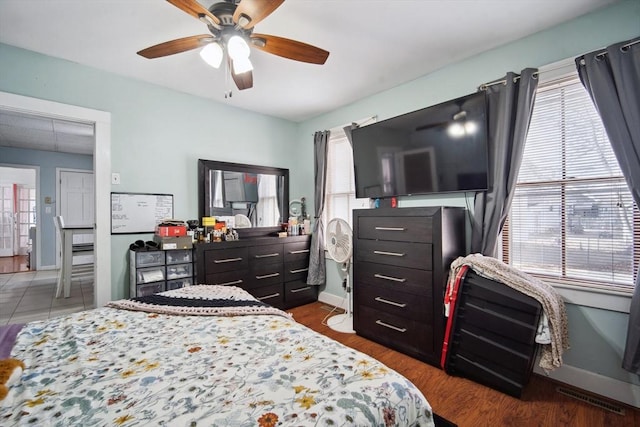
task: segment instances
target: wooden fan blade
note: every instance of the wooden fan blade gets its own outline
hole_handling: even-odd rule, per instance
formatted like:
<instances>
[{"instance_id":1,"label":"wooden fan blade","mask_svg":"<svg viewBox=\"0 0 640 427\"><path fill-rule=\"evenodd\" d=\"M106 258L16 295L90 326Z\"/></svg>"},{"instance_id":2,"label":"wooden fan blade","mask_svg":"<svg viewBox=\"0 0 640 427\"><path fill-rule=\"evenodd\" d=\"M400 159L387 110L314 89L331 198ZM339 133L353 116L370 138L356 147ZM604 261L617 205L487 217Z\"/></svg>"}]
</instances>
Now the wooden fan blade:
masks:
<instances>
[{"instance_id":1,"label":"wooden fan blade","mask_svg":"<svg viewBox=\"0 0 640 427\"><path fill-rule=\"evenodd\" d=\"M214 24L220 25L221 23L219 19L208 10L195 0L166 0L170 3L175 6L199 20L204 16L211 20Z\"/></svg>"},{"instance_id":2,"label":"wooden fan blade","mask_svg":"<svg viewBox=\"0 0 640 427\"><path fill-rule=\"evenodd\" d=\"M137 54L149 59L167 56L201 47L214 41L214 38L210 35L201 35L191 36L161 43L139 51Z\"/></svg>"},{"instance_id":3,"label":"wooden fan blade","mask_svg":"<svg viewBox=\"0 0 640 427\"><path fill-rule=\"evenodd\" d=\"M242 0L237 6L233 16L233 22L245 29L251 29L259 22L268 16L284 2L284 0Z\"/></svg>"},{"instance_id":4,"label":"wooden fan blade","mask_svg":"<svg viewBox=\"0 0 640 427\"><path fill-rule=\"evenodd\" d=\"M276 36L263 34L252 34L250 38L254 47L260 50L279 56L298 61L316 64L324 64L329 56L329 52L311 45L297 41Z\"/></svg>"},{"instance_id":5,"label":"wooden fan blade","mask_svg":"<svg viewBox=\"0 0 640 427\"><path fill-rule=\"evenodd\" d=\"M243 72L245 73L234 74L233 69L233 60L229 58L229 65L230 73L235 83L239 90L249 89L253 87L253 78L252 71Z\"/></svg>"}]
</instances>

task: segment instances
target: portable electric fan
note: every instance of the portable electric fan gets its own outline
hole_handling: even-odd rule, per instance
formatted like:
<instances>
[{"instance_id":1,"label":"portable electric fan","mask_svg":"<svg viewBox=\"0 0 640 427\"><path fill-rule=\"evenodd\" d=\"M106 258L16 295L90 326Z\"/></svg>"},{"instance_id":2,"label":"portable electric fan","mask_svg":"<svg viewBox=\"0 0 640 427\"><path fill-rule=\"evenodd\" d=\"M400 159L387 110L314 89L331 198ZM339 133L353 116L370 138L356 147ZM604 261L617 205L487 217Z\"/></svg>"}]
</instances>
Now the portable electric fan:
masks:
<instances>
[{"instance_id":1,"label":"portable electric fan","mask_svg":"<svg viewBox=\"0 0 640 427\"><path fill-rule=\"evenodd\" d=\"M342 265L342 270L345 275L343 283L348 296L348 303L346 313L333 316L327 320L327 325L332 329L339 332L348 333L354 333L353 326L353 320L351 308L352 303L351 298L351 289L349 285L349 269L351 261L352 249L352 231L349 225L345 220L338 218L334 218L328 222L326 234L325 246L331 258L336 262Z\"/></svg>"}]
</instances>

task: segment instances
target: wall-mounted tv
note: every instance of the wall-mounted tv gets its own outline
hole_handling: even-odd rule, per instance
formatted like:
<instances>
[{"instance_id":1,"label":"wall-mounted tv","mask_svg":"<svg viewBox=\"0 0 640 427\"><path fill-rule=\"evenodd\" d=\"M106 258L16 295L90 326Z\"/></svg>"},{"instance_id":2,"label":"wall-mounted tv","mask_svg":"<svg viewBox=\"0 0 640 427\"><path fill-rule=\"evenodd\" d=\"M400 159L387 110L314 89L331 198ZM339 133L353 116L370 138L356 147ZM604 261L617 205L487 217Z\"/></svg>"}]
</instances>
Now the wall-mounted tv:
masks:
<instances>
[{"instance_id":1,"label":"wall-mounted tv","mask_svg":"<svg viewBox=\"0 0 640 427\"><path fill-rule=\"evenodd\" d=\"M489 186L486 101L484 91L462 97L352 130L352 136L356 191L356 198L383 198L397 196L487 190Z\"/></svg>"}]
</instances>

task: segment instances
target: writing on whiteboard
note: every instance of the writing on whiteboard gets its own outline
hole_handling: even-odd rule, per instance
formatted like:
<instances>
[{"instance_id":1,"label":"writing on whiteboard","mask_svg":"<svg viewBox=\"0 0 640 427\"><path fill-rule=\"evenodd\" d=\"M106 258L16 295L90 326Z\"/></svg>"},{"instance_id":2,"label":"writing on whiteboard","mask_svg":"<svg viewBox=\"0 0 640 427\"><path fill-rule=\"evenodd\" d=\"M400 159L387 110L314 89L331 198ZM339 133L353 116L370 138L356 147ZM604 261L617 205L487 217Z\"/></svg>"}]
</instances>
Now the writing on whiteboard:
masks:
<instances>
[{"instance_id":1,"label":"writing on whiteboard","mask_svg":"<svg viewBox=\"0 0 640 427\"><path fill-rule=\"evenodd\" d=\"M111 193L111 234L139 233L151 233L155 231L155 226L168 218L173 218L173 195L167 194L127 193Z\"/></svg>"}]
</instances>

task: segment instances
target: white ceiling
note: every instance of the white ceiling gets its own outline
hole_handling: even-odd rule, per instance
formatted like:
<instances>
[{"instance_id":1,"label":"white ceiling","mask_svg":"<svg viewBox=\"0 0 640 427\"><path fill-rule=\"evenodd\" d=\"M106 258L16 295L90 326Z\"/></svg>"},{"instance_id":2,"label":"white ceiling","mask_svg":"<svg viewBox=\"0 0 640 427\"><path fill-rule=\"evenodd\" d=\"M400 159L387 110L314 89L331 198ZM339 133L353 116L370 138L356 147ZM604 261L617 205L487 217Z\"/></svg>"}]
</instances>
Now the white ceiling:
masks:
<instances>
[{"instance_id":1,"label":"white ceiling","mask_svg":"<svg viewBox=\"0 0 640 427\"><path fill-rule=\"evenodd\" d=\"M196 50L151 60L140 57L136 52L152 45L179 38L209 32L204 24L166 1L154 0L0 0L0 42L210 99L224 104L299 122L349 104L357 100L412 80L452 63L551 27L617 1L615 0L288 0L256 26L254 31L298 40L327 50L331 53L325 65L315 65L289 60L256 50L252 51L254 87L239 92L222 69L212 69L201 60ZM9 129L3 119L0 131L0 144L5 145L6 138L20 139L21 130ZM200 0L201 4L208 7L217 0ZM225 99L224 93L231 89L234 96ZM62 138L48 136L60 144ZM55 121L45 126L56 128Z\"/></svg>"}]
</instances>

